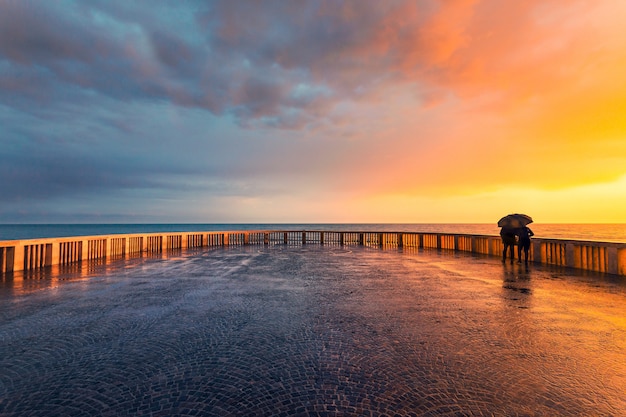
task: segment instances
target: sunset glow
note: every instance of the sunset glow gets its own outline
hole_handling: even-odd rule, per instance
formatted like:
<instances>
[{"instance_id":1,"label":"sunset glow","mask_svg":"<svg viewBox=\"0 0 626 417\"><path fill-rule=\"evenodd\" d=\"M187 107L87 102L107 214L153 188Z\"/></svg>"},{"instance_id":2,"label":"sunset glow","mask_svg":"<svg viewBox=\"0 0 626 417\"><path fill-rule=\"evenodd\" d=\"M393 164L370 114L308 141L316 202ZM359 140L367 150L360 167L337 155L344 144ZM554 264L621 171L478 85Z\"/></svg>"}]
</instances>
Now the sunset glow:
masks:
<instances>
[{"instance_id":1,"label":"sunset glow","mask_svg":"<svg viewBox=\"0 0 626 417\"><path fill-rule=\"evenodd\" d=\"M626 2L574 0L525 1L475 0L245 2L153 2L150 7L134 2L20 1L0 0L0 202L0 222L364 222L419 223L438 222L489 223L510 212L525 212L541 223L626 223L626 36L623 29Z\"/></svg>"}]
</instances>

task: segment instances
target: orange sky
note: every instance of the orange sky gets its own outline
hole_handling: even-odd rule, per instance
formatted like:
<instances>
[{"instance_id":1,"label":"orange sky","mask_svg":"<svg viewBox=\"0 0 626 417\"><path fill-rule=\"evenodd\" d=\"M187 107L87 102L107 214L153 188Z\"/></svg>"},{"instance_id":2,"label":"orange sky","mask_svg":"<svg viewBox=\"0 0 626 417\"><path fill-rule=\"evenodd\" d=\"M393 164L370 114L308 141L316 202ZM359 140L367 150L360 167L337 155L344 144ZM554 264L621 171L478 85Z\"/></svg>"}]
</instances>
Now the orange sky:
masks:
<instances>
[{"instance_id":1,"label":"orange sky","mask_svg":"<svg viewBox=\"0 0 626 417\"><path fill-rule=\"evenodd\" d=\"M403 85L388 86L384 98L354 112L364 114L365 128L358 134L375 136L366 165L381 167L370 174L355 166L351 184L359 184L349 191L343 214L333 214L337 222L352 219L375 221L382 219L392 222L490 222L501 213L529 212L540 222L626 222L626 76L626 37L621 29L626 12L626 2L522 2L455 1L450 3L418 30L429 33L425 45L415 45L414 55L407 53L400 69L417 85L416 89L402 91ZM398 19L416 19L408 9ZM375 44L371 46L374 54L385 47ZM422 97L418 92L422 86L427 90Z\"/></svg>"}]
</instances>

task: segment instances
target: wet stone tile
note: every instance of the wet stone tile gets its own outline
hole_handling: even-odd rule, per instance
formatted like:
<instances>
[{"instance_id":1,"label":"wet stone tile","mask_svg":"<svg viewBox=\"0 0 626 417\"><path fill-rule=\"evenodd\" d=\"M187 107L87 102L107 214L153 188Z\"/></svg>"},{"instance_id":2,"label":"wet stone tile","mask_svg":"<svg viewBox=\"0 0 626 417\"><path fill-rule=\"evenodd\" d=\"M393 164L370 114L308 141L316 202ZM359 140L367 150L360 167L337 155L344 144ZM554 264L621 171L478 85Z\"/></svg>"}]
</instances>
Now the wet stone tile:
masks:
<instances>
[{"instance_id":1,"label":"wet stone tile","mask_svg":"<svg viewBox=\"0 0 626 417\"><path fill-rule=\"evenodd\" d=\"M183 254L165 259L143 259L113 264L100 273L29 283L29 292L16 291L10 282L2 282L0 298L0 416L126 416L137 415L226 416L230 415L319 416L533 416L626 415L626 330L622 316L626 298L625 285L538 266L502 265L498 260L432 251L407 252L366 248L306 245L228 248Z\"/></svg>"}]
</instances>

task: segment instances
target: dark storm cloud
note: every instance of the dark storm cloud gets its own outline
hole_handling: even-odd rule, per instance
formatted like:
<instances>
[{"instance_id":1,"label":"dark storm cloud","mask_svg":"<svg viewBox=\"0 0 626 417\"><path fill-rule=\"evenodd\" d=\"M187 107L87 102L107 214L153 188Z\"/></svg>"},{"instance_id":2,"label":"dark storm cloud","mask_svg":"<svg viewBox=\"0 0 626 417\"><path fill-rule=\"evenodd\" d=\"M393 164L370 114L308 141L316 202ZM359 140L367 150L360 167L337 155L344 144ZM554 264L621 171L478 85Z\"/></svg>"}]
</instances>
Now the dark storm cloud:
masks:
<instances>
[{"instance_id":1,"label":"dark storm cloud","mask_svg":"<svg viewBox=\"0 0 626 417\"><path fill-rule=\"evenodd\" d=\"M0 153L3 162L0 166L0 193L3 197L3 203L44 201L50 197L95 194L110 190L157 188L161 185L156 178L156 174L162 175L166 173L144 164L117 158L104 158L100 155L51 147L40 143L37 147L28 147L28 153L22 148L17 153L4 150Z\"/></svg>"},{"instance_id":2,"label":"dark storm cloud","mask_svg":"<svg viewBox=\"0 0 626 417\"><path fill-rule=\"evenodd\" d=\"M99 32L98 28L90 25L85 21L64 15L61 7L55 8L56 2L4 2L0 17L0 52L3 87L15 94L20 92L20 88L26 88L25 94L33 96L32 89L40 90L40 97L52 91L51 97L63 100L59 94L54 94L54 90L74 86L85 89L95 88L107 94L118 94L122 91L126 91L136 82L125 77L108 78L111 74L126 74L132 77L132 61L127 59L128 54L119 42Z\"/></svg>"},{"instance_id":3,"label":"dark storm cloud","mask_svg":"<svg viewBox=\"0 0 626 417\"><path fill-rule=\"evenodd\" d=\"M156 1L150 9L143 4L120 2L29 2L3 1L0 22L0 80L2 102L15 102L15 95L21 95L38 104L77 97L76 88L124 100L167 100L179 105L204 108L216 114L232 113L242 122L267 118L275 125L281 120L289 120L288 125L307 117L293 117L294 112L312 111L318 116L328 112L337 101L361 96L381 82L381 68L399 59L398 51L389 44L371 50L379 41L381 26L387 16L399 13L404 2L371 3L323 1L319 2L283 1L247 2L244 8L240 2L225 1L177 3ZM410 25L405 31L412 36Z\"/></svg>"},{"instance_id":4,"label":"dark storm cloud","mask_svg":"<svg viewBox=\"0 0 626 417\"><path fill-rule=\"evenodd\" d=\"M81 22L63 14L61 10L54 7L60 3L48 2L31 2L3 1L0 17L0 50L6 58L22 65L38 65L65 60L74 60L86 62L94 62L97 56L99 48L106 44L106 40L100 37Z\"/></svg>"},{"instance_id":5,"label":"dark storm cloud","mask_svg":"<svg viewBox=\"0 0 626 417\"><path fill-rule=\"evenodd\" d=\"M244 195L253 198L262 193L263 184L279 178L305 178L309 172L326 168L343 155L357 155L361 151L346 147L329 154L316 144L297 140L304 134L315 133L336 123L349 124L338 105L373 99L389 80L400 80L421 65L421 57L407 65L408 52L419 47L419 23L429 15L431 1L414 2L316 1L162 1L140 2L92 0L24 1L0 0L0 125L0 168L2 205L76 198L81 199L135 193L138 200L145 195L174 196L187 189L200 190L206 195ZM279 190L289 189L293 183L281 184ZM299 156L282 156L287 151ZM291 135L279 137L278 131Z\"/></svg>"},{"instance_id":6,"label":"dark storm cloud","mask_svg":"<svg viewBox=\"0 0 626 417\"><path fill-rule=\"evenodd\" d=\"M87 189L93 192L108 188L147 187L145 177L126 176L109 166L104 169L100 169L90 160L79 159L71 157L57 156L53 159L39 156L25 159L12 159L0 166L0 175L3 179L0 191L4 197L5 202L41 200L60 195L69 195L84 194ZM142 181L137 181L138 177Z\"/></svg>"}]
</instances>

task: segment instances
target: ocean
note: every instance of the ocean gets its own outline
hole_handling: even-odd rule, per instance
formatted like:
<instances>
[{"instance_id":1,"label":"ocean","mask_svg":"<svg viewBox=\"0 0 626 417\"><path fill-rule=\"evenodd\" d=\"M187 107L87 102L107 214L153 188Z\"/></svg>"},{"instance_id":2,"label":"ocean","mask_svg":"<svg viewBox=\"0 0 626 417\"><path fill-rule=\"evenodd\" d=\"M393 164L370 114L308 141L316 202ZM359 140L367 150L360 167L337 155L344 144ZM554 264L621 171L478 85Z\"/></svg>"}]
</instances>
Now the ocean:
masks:
<instances>
[{"instance_id":1,"label":"ocean","mask_svg":"<svg viewBox=\"0 0 626 417\"><path fill-rule=\"evenodd\" d=\"M348 223L318 224L311 223L303 224L206 224L192 223L190 224L0 224L0 240L13 240L58 237L143 233L211 231L266 230L350 231L423 232L453 233L483 235L498 235L500 229L494 224L400 224L380 223L354 224ZM626 243L626 224L543 224L539 223L528 225L534 231L535 237L544 238L596 241Z\"/></svg>"}]
</instances>

